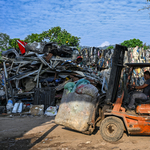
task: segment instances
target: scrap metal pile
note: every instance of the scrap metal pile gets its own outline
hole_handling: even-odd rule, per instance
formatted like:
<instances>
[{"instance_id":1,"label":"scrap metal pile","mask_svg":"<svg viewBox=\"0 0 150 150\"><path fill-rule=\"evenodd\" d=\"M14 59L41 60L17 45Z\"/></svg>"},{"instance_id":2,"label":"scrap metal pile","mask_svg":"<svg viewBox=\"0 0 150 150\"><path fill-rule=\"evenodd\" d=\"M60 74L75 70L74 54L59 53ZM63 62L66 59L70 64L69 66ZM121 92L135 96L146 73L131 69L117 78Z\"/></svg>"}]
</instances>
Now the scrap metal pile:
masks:
<instances>
[{"instance_id":1,"label":"scrap metal pile","mask_svg":"<svg viewBox=\"0 0 150 150\"><path fill-rule=\"evenodd\" d=\"M50 43L46 44L42 47L39 43L33 43L33 44L25 46L25 54L20 54L14 49L6 50L2 55L4 75L4 83L6 98L6 100L10 99L14 102L21 101L27 104L32 104L36 105L43 104L45 105L45 109L49 106L53 106L59 103L63 93L64 85L68 82L72 81L74 82L82 78L89 80L91 84L92 84L100 89L102 84L102 80L99 76L97 72L94 72L91 68L86 65L82 65L82 63L78 62L77 58L79 54L78 50L74 47L60 46L54 43Z\"/></svg>"},{"instance_id":2,"label":"scrap metal pile","mask_svg":"<svg viewBox=\"0 0 150 150\"><path fill-rule=\"evenodd\" d=\"M15 49L10 49L2 53L2 62L1 67L3 68L2 75L2 84L5 88L4 93L1 89L1 96L5 94L6 102L10 99L14 102L21 101L27 104L32 104L37 105L44 104L45 109L49 106L54 106L57 104L59 105L63 92L65 84L69 82L73 82L77 81L82 78L87 80L96 87L97 87L100 93L106 93L108 86L110 75L114 50L112 49L102 50L104 49L94 47L86 48L79 51L76 47L60 46L55 43L37 43L35 42L31 44L26 44L20 43L24 48L19 51ZM125 54L124 63L131 62L149 62L149 58L150 50L145 51L141 48L136 47L128 50Z\"/></svg>"}]
</instances>

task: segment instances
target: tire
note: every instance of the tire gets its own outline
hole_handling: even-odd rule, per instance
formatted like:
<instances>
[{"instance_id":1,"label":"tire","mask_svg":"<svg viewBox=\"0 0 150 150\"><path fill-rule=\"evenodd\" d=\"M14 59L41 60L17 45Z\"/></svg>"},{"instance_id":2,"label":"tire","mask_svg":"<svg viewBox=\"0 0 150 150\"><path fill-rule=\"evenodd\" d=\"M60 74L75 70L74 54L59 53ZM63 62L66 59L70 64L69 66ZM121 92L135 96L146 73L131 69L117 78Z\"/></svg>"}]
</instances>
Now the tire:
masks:
<instances>
[{"instance_id":1,"label":"tire","mask_svg":"<svg viewBox=\"0 0 150 150\"><path fill-rule=\"evenodd\" d=\"M105 141L112 142L118 141L123 135L124 131L124 125L121 119L118 118L113 116L111 116L106 118L101 122L100 129L100 133L102 137Z\"/></svg>"},{"instance_id":2,"label":"tire","mask_svg":"<svg viewBox=\"0 0 150 150\"><path fill-rule=\"evenodd\" d=\"M13 53L11 53L6 56L11 59L17 58L15 57L17 56Z\"/></svg>"}]
</instances>

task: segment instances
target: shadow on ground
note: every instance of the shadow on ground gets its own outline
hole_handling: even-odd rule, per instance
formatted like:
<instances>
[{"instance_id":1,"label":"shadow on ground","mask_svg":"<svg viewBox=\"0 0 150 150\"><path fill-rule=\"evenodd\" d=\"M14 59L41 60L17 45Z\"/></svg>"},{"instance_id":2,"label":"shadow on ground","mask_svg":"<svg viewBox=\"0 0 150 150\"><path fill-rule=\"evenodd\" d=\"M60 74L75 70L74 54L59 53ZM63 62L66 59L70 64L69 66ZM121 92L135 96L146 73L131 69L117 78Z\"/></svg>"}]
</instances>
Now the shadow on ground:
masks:
<instances>
[{"instance_id":1,"label":"shadow on ground","mask_svg":"<svg viewBox=\"0 0 150 150\"><path fill-rule=\"evenodd\" d=\"M17 138L21 138L19 137L7 138L1 141L0 142L0 150L27 150L33 147L38 143L39 143L51 132L59 125L56 125L54 126L45 133L39 138L34 142L31 144L31 139L26 139L16 140L16 138L19 139Z\"/></svg>"},{"instance_id":2,"label":"shadow on ground","mask_svg":"<svg viewBox=\"0 0 150 150\"><path fill-rule=\"evenodd\" d=\"M22 118L20 117L16 117L10 118L6 117L2 117L1 119L0 117L0 122L2 122L1 126L0 127L0 134L1 138L0 143L0 150L27 150L33 147L38 143L42 141L45 137L55 129L58 125L51 126L39 137L33 142L31 142L33 137L28 136L27 138L23 139L23 136L30 131L37 127L37 128L42 125L44 125L48 126L52 123L54 123L53 119L55 118L53 117L31 117L33 118L27 117ZM48 122L52 121L51 122L51 123Z\"/></svg>"}]
</instances>

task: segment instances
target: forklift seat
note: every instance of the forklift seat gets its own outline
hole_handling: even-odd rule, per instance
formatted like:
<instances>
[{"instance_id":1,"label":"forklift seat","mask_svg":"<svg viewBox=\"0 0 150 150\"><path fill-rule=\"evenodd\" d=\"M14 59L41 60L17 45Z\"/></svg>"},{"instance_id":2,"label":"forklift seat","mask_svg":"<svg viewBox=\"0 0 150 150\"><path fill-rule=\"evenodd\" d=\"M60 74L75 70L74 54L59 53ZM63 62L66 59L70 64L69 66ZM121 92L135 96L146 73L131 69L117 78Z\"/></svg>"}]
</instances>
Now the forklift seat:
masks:
<instances>
[{"instance_id":1,"label":"forklift seat","mask_svg":"<svg viewBox=\"0 0 150 150\"><path fill-rule=\"evenodd\" d=\"M141 104L150 104L150 98L146 99L143 99L137 98L135 100L135 105L137 106Z\"/></svg>"}]
</instances>

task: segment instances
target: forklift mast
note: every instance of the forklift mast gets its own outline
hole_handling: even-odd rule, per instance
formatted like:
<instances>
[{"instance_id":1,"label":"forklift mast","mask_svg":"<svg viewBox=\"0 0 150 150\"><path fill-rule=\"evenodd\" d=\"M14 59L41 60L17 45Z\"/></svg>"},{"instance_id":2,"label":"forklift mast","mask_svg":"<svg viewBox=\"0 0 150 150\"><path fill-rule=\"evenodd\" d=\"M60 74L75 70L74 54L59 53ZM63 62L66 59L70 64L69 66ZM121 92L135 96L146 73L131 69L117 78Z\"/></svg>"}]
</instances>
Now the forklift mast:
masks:
<instances>
[{"instance_id":1,"label":"forklift mast","mask_svg":"<svg viewBox=\"0 0 150 150\"><path fill-rule=\"evenodd\" d=\"M116 45L118 44L116 44L113 56L112 65L112 67L109 81L108 88L106 95L106 102L107 104L114 103L116 100L118 88L121 75L122 68L124 67L123 65L124 59L125 50L126 51L128 51L126 46Z\"/></svg>"}]
</instances>

